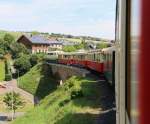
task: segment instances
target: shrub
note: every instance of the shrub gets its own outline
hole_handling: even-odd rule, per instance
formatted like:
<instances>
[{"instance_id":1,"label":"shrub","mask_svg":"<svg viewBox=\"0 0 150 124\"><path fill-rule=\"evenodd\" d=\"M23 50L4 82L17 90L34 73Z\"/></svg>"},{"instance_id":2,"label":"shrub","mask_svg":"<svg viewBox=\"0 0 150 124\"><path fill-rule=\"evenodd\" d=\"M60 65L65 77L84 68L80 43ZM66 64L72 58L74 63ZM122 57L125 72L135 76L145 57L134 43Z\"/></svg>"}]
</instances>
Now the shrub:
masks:
<instances>
[{"instance_id":1,"label":"shrub","mask_svg":"<svg viewBox=\"0 0 150 124\"><path fill-rule=\"evenodd\" d=\"M12 79L12 75L10 69L10 65L8 61L6 59L5 64L5 74L6 72L5 77L5 81L10 81Z\"/></svg>"},{"instance_id":2,"label":"shrub","mask_svg":"<svg viewBox=\"0 0 150 124\"><path fill-rule=\"evenodd\" d=\"M26 72L30 70L31 66L31 64L29 60L29 57L27 55L23 55L23 56L17 59L16 60L14 64L14 65L17 70L19 70L20 75L22 75L26 73Z\"/></svg>"}]
</instances>

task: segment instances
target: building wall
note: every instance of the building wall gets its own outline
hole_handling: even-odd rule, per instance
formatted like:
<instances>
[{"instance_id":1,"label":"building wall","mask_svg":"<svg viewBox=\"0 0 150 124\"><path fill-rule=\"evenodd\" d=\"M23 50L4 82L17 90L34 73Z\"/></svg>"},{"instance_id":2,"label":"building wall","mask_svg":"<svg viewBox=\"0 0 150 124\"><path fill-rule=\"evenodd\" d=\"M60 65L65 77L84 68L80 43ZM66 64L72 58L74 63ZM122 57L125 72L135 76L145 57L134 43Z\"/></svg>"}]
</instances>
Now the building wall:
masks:
<instances>
[{"instance_id":1,"label":"building wall","mask_svg":"<svg viewBox=\"0 0 150 124\"><path fill-rule=\"evenodd\" d=\"M62 45L60 44L52 44L48 45L42 44L33 44L32 47L32 53L38 53L43 52L44 53L48 53L49 49L49 48L53 48L62 49Z\"/></svg>"},{"instance_id":2,"label":"building wall","mask_svg":"<svg viewBox=\"0 0 150 124\"><path fill-rule=\"evenodd\" d=\"M21 43L25 45L27 49L31 50L32 48L32 43L30 42L29 41L26 37L22 37L16 42Z\"/></svg>"},{"instance_id":3,"label":"building wall","mask_svg":"<svg viewBox=\"0 0 150 124\"><path fill-rule=\"evenodd\" d=\"M32 43L28 38L23 35L23 36L20 37L17 42L21 43L25 45L27 49L31 51L31 53L48 53L49 49L49 48L60 49L61 51L62 47L62 44L57 43L59 44L56 43L44 44L42 44L38 43L40 44L32 44Z\"/></svg>"},{"instance_id":4,"label":"building wall","mask_svg":"<svg viewBox=\"0 0 150 124\"><path fill-rule=\"evenodd\" d=\"M33 44L32 47L32 53L47 53L48 51L48 49L49 45L39 44Z\"/></svg>"},{"instance_id":5,"label":"building wall","mask_svg":"<svg viewBox=\"0 0 150 124\"><path fill-rule=\"evenodd\" d=\"M51 48L62 49L62 44L52 44L48 46Z\"/></svg>"}]
</instances>

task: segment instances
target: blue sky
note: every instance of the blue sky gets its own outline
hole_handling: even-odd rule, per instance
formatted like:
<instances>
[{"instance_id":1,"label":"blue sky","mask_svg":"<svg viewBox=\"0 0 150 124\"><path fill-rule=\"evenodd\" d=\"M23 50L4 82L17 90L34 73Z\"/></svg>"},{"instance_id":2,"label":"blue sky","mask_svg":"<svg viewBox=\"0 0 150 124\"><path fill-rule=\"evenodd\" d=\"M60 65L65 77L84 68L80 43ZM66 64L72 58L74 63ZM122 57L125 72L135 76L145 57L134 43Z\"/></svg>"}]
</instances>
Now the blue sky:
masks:
<instances>
[{"instance_id":1,"label":"blue sky","mask_svg":"<svg viewBox=\"0 0 150 124\"><path fill-rule=\"evenodd\" d=\"M114 39L115 23L115 4L116 0L0 0L0 29L18 31L29 31L34 30L46 32L61 33L77 35L87 35L105 38Z\"/></svg>"}]
</instances>

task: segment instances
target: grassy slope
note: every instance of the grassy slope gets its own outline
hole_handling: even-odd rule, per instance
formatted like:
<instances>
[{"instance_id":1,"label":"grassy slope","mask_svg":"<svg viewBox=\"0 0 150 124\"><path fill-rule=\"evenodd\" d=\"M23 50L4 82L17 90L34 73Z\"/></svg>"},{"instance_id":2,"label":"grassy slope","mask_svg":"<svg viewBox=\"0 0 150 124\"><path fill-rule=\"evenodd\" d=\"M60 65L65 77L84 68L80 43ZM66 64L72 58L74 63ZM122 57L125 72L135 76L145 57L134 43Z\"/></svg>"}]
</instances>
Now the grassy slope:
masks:
<instances>
[{"instance_id":1,"label":"grassy slope","mask_svg":"<svg viewBox=\"0 0 150 124\"><path fill-rule=\"evenodd\" d=\"M95 122L95 116L96 112L100 109L100 99L99 86L97 82L91 80L91 79L75 77L75 76L65 82L65 83L52 93L46 97L41 101L40 105L37 106L29 112L23 117L17 119L11 124L94 124ZM72 100L70 98L70 93L75 89L81 89L83 92L83 97ZM73 84L72 87L69 88L70 84Z\"/></svg>"},{"instance_id":2,"label":"grassy slope","mask_svg":"<svg viewBox=\"0 0 150 124\"><path fill-rule=\"evenodd\" d=\"M0 60L0 81L3 81L5 78L5 65L4 61Z\"/></svg>"},{"instance_id":3,"label":"grassy slope","mask_svg":"<svg viewBox=\"0 0 150 124\"><path fill-rule=\"evenodd\" d=\"M19 87L20 87L25 90L40 98L42 98L49 94L52 90L56 89L57 84L55 80L49 76L51 76L50 68L46 65L41 63L37 65L32 68L31 69L31 70L17 80L19 80L19 85L18 83Z\"/></svg>"},{"instance_id":4,"label":"grassy slope","mask_svg":"<svg viewBox=\"0 0 150 124\"><path fill-rule=\"evenodd\" d=\"M58 38L60 39L68 41L77 42L81 43L83 41L81 39L69 38Z\"/></svg>"}]
</instances>

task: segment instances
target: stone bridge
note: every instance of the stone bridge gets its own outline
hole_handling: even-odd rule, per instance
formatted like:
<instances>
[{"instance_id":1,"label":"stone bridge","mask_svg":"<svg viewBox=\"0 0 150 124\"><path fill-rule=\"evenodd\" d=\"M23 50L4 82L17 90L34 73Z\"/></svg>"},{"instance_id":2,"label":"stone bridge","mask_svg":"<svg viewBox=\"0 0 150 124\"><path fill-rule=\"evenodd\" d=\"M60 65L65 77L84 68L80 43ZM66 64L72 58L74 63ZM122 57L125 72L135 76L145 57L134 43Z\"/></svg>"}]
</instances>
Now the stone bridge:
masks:
<instances>
[{"instance_id":1,"label":"stone bridge","mask_svg":"<svg viewBox=\"0 0 150 124\"><path fill-rule=\"evenodd\" d=\"M63 81L67 79L72 76L79 76L83 77L87 76L90 72L87 70L82 68L70 66L59 64L49 63L45 63L49 65L49 67L51 70L52 75L55 76L58 80L62 80Z\"/></svg>"}]
</instances>

